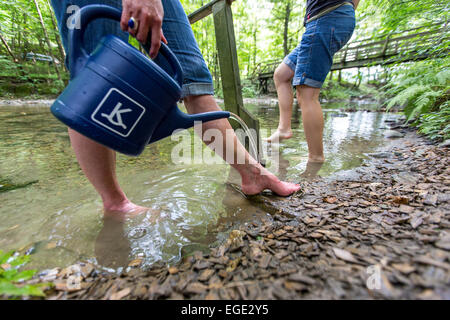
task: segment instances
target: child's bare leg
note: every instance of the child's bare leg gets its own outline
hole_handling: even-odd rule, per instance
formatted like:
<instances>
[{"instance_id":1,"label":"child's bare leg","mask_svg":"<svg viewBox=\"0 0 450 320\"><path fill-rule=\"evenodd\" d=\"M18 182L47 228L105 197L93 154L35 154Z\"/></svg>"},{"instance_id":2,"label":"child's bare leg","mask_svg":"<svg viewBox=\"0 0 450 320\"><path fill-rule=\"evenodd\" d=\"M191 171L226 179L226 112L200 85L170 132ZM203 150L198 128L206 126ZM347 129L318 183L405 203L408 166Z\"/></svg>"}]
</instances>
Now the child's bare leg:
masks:
<instances>
[{"instance_id":1,"label":"child's bare leg","mask_svg":"<svg viewBox=\"0 0 450 320\"><path fill-rule=\"evenodd\" d=\"M309 162L318 162L320 163L325 161L323 150L323 133L324 123L323 114L319 100L320 88L315 88L304 85L297 86L297 96L302 112L302 118L304 130L308 146L309 154Z\"/></svg>"},{"instance_id":2,"label":"child's bare leg","mask_svg":"<svg viewBox=\"0 0 450 320\"><path fill-rule=\"evenodd\" d=\"M294 76L294 72L288 65L283 62L279 65L274 74L274 80L277 92L279 104L280 111L280 115L279 124L276 132L271 135L266 141L271 142L278 142L284 139L288 139L292 137L291 122L293 101L293 97L292 80Z\"/></svg>"}]
</instances>

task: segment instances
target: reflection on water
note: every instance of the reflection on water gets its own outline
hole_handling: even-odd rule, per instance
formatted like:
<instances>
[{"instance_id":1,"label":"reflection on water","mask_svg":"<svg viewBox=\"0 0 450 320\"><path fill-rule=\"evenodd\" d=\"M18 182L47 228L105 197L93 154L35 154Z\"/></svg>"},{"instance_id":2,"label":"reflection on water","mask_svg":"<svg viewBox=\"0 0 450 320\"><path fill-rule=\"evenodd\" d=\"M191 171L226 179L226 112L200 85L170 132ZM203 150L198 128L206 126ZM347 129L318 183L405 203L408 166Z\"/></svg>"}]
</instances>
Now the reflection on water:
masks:
<instances>
[{"instance_id":1,"label":"reflection on water","mask_svg":"<svg viewBox=\"0 0 450 320\"><path fill-rule=\"evenodd\" d=\"M230 186L226 182L239 183L239 176L225 164L203 165L175 165L170 161L172 148L178 142L167 139L149 146L138 159L118 155L118 178L123 188L133 202L161 211L157 223L152 223L150 214L126 221L117 221L102 215L100 199L79 168L69 142L66 128L50 115L48 108L11 108L1 107L0 113L0 181L18 185L34 182L24 187L0 193L0 250L18 249L33 253L32 267L43 268L67 265L81 259L91 260L111 268L123 266L133 259L142 259L145 267L159 261L174 263L184 254L216 244L223 240L228 230L257 216L267 215L252 205ZM346 113L334 109L325 111L325 132L324 139L327 162L322 166L307 163L307 148L299 112L294 113L296 118L293 122L294 138L269 148L268 161L278 161L276 174L283 179L294 181L311 178L317 174L324 176L360 165L366 153L372 152L385 141L379 129L386 114L364 112ZM272 129L277 127L278 111L275 107L251 105L247 108L260 119L261 128ZM278 151L281 157L270 157Z\"/></svg>"}]
</instances>

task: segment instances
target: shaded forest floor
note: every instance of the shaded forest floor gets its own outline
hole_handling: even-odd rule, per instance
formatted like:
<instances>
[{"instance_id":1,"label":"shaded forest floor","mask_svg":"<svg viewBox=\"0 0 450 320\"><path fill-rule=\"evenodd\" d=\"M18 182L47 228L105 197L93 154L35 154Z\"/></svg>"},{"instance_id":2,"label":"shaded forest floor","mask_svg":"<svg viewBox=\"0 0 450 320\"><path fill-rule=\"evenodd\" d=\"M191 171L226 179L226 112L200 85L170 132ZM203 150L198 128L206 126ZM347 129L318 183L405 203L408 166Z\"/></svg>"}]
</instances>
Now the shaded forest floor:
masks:
<instances>
[{"instance_id":1,"label":"shaded forest floor","mask_svg":"<svg viewBox=\"0 0 450 320\"><path fill-rule=\"evenodd\" d=\"M271 218L255 221L231 232L228 241L206 254L199 252L184 258L180 264L170 267L164 264L156 264L149 270L140 270L140 260L131 261L130 267L119 275L109 273L87 263L77 264L81 272L73 274L76 268L56 269L41 273L33 282L50 281L54 283L54 287L46 291L48 299L450 299L450 167L450 156L447 148L437 146L418 136L412 129L391 122L390 126L403 135L360 167L353 170L340 172L329 178L318 177L301 182L303 191L287 198L279 198L264 194L248 198L271 214ZM81 285L70 285L73 279L81 280Z\"/></svg>"}]
</instances>

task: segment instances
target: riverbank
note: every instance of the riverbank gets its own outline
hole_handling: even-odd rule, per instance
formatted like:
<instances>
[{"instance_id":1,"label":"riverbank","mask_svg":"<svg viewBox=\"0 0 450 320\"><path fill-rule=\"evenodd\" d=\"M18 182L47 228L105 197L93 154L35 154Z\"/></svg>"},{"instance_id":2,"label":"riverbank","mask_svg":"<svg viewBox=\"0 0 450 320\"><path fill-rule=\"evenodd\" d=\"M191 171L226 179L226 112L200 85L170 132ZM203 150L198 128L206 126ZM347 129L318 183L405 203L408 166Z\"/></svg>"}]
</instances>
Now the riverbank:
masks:
<instances>
[{"instance_id":1,"label":"riverbank","mask_svg":"<svg viewBox=\"0 0 450 320\"><path fill-rule=\"evenodd\" d=\"M24 107L22 106L29 107L35 107L33 106L42 107L50 107L54 100L55 99L46 98L48 99L0 99L0 107Z\"/></svg>"},{"instance_id":2,"label":"riverbank","mask_svg":"<svg viewBox=\"0 0 450 320\"><path fill-rule=\"evenodd\" d=\"M55 99L48 97L47 98L29 99L0 99L0 107L7 106L51 106L51 105ZM274 105L278 104L278 102L276 94L272 94L270 95L262 95L257 97L251 98L243 98L245 104L266 105ZM363 97L359 99L355 98L350 100L350 102L355 101L361 101L369 103L373 103L377 101L368 97ZM348 101L348 99L333 99L322 99L322 102L327 103L327 102L344 101ZM223 104L224 100L220 98L216 98L216 100L219 104ZM295 102L297 101L295 98Z\"/></svg>"},{"instance_id":3,"label":"riverbank","mask_svg":"<svg viewBox=\"0 0 450 320\"><path fill-rule=\"evenodd\" d=\"M47 270L32 282L53 281L54 287L46 291L47 299L314 299L450 299L450 177L448 149L434 145L417 135L412 129L390 122L389 126L396 129L397 137L385 149L370 155L371 159L357 169L340 172L329 178L316 177L302 182L302 193L285 198L262 195L250 198L254 203L272 214L271 218L251 222L237 230L232 231L227 241L207 254L199 252L184 258L180 264L169 267L163 264L154 265L148 270L140 270L140 260L132 261L128 269L119 274L111 273L88 263L83 263L63 269Z\"/></svg>"}]
</instances>

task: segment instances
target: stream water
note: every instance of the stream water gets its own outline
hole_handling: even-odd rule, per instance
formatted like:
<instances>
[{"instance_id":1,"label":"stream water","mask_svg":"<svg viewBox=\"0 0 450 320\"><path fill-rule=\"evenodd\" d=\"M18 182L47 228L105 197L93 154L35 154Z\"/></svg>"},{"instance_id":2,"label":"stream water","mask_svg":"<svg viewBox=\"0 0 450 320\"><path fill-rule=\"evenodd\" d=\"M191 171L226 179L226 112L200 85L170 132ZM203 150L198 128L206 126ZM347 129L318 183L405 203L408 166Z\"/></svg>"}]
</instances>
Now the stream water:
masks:
<instances>
[{"instance_id":1,"label":"stream water","mask_svg":"<svg viewBox=\"0 0 450 320\"><path fill-rule=\"evenodd\" d=\"M66 128L51 115L47 107L0 107L0 217L0 249L32 253L30 267L41 269L68 265L80 260L89 260L109 268L116 268L127 265L132 259L142 259L144 267L160 261L174 264L184 254L220 243L226 237L227 231L258 216L267 215L226 184L227 180L236 182L236 176L226 164L173 164L171 160L172 149L178 142L169 138L149 146L140 157L134 158L118 155L117 172L120 183L131 200L138 204L160 210L161 217L156 224L150 222L145 215L123 222L103 218L100 199L79 168L69 142ZM324 142L327 161L320 169L319 175L326 176L340 170L346 170L360 165L368 153L373 152L385 142L382 127L387 114L372 112L347 113L339 111L340 105L327 105L324 110L325 120ZM279 150L280 154L275 172L280 178L296 182L304 178L307 158L307 148L299 113L296 113L293 125L294 137L278 145L272 146L272 152ZM247 105L248 110L259 118L262 129L276 129L278 118L278 108L274 106ZM320 168L308 168L308 171L316 171ZM193 139L198 139L190 129Z\"/></svg>"}]
</instances>

